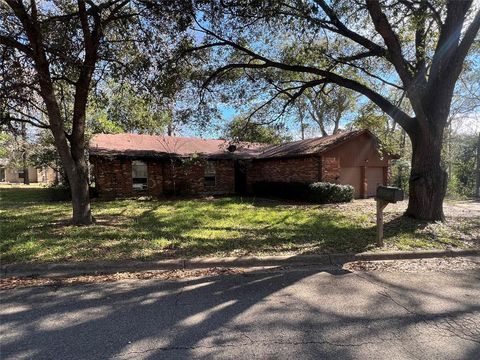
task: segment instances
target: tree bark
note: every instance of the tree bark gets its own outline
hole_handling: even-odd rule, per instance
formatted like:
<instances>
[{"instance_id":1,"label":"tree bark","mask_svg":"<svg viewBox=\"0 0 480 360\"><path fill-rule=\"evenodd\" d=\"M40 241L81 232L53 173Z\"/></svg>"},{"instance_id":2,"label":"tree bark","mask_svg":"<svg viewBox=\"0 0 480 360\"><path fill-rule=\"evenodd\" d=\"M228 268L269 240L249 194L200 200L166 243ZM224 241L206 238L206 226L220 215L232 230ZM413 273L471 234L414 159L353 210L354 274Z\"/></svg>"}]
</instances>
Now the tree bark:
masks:
<instances>
[{"instance_id":1,"label":"tree bark","mask_svg":"<svg viewBox=\"0 0 480 360\"><path fill-rule=\"evenodd\" d=\"M479 131L478 138L477 146L476 159L476 185L475 194L477 198L480 198L480 133Z\"/></svg>"},{"instance_id":2,"label":"tree bark","mask_svg":"<svg viewBox=\"0 0 480 360\"><path fill-rule=\"evenodd\" d=\"M446 193L447 183L447 174L441 165L442 133L441 131L434 136L430 133L428 137L421 135L421 131L416 136L411 136L412 146L412 166L409 181L409 202L406 215L420 220L437 221L444 221L443 202Z\"/></svg>"},{"instance_id":3,"label":"tree bark","mask_svg":"<svg viewBox=\"0 0 480 360\"><path fill-rule=\"evenodd\" d=\"M70 187L73 211L72 222L75 225L87 225L92 224L93 220L91 213L89 193L88 169L84 152L85 148L83 138L81 142L76 144L71 142L69 146L66 134L61 126L61 117L57 102L53 100L51 101L46 101L47 109L50 121L52 133L54 137L56 147ZM47 100L54 99L53 97L46 97Z\"/></svg>"},{"instance_id":4,"label":"tree bark","mask_svg":"<svg viewBox=\"0 0 480 360\"><path fill-rule=\"evenodd\" d=\"M90 205L89 187L88 178L88 171L86 163L82 159L79 163L73 164L73 171L74 175L69 177L72 200L73 212L72 222L76 225L88 225L92 223L92 217Z\"/></svg>"},{"instance_id":5,"label":"tree bark","mask_svg":"<svg viewBox=\"0 0 480 360\"><path fill-rule=\"evenodd\" d=\"M22 163L23 169L23 183L26 185L30 185L30 182L27 161L27 155L25 150L22 155L22 159L23 165Z\"/></svg>"},{"instance_id":6,"label":"tree bark","mask_svg":"<svg viewBox=\"0 0 480 360\"><path fill-rule=\"evenodd\" d=\"M27 159L28 161L27 149L27 145L26 127L25 123L21 123L22 149L22 154L23 178L23 183L26 185L30 185L30 182L28 168Z\"/></svg>"}]
</instances>

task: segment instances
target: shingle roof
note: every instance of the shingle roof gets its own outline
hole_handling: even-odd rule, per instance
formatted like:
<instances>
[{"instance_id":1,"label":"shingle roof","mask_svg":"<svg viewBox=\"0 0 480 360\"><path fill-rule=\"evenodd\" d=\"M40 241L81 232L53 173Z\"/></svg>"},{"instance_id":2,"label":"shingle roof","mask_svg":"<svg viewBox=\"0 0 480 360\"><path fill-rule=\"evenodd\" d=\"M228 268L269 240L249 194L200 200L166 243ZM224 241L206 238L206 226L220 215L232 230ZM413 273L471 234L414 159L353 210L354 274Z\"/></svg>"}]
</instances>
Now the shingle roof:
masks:
<instances>
[{"instance_id":1,"label":"shingle roof","mask_svg":"<svg viewBox=\"0 0 480 360\"><path fill-rule=\"evenodd\" d=\"M173 155L181 157L188 157L195 154L212 158L254 158L261 159L302 156L319 154L361 134L370 132L363 130L344 132L329 136L291 142L279 145L267 145L251 143L236 144L236 149L233 153L227 150L230 144L227 140L204 139L189 137L176 137L130 134L97 134L90 140L90 155L154 156L168 156Z\"/></svg>"},{"instance_id":2,"label":"shingle roof","mask_svg":"<svg viewBox=\"0 0 480 360\"><path fill-rule=\"evenodd\" d=\"M234 157L233 153L228 151L227 147L231 144L225 140L215 140L211 139L207 140L199 138L130 134L96 134L90 141L89 151L91 155L108 155L143 156L168 156L173 155L181 157L188 157L196 154L208 157ZM237 144L235 152L235 157L252 157L256 155L264 145L249 143Z\"/></svg>"},{"instance_id":3,"label":"shingle roof","mask_svg":"<svg viewBox=\"0 0 480 360\"><path fill-rule=\"evenodd\" d=\"M310 155L315 154L319 154L331 149L339 144L358 136L359 135L368 132L364 130L355 130L357 131L342 132L334 135L296 141L278 145L271 146L265 149L256 157L265 159L270 158L286 157Z\"/></svg>"}]
</instances>

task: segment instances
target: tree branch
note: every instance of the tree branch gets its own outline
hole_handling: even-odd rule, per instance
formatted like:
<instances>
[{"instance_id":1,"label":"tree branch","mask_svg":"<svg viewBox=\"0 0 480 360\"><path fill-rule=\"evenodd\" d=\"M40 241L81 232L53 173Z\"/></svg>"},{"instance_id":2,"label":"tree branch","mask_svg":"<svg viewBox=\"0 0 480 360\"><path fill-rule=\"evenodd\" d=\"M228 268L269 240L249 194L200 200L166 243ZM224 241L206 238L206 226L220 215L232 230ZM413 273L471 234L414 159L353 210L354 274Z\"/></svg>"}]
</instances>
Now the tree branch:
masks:
<instances>
[{"instance_id":1,"label":"tree branch","mask_svg":"<svg viewBox=\"0 0 480 360\"><path fill-rule=\"evenodd\" d=\"M42 122L37 119L34 119L37 121L34 121L30 119L21 118L17 118L9 116L6 117L0 116L0 124L7 124L13 121L16 122L26 123L38 128L46 129L50 129L50 126L47 124Z\"/></svg>"},{"instance_id":2,"label":"tree branch","mask_svg":"<svg viewBox=\"0 0 480 360\"><path fill-rule=\"evenodd\" d=\"M33 53L31 49L27 46L23 44L22 44L16 40L6 36L0 35L0 44L1 44L7 47L11 47L16 49L22 52L27 55L27 56L32 57Z\"/></svg>"},{"instance_id":3,"label":"tree branch","mask_svg":"<svg viewBox=\"0 0 480 360\"><path fill-rule=\"evenodd\" d=\"M464 61L475 39L478 34L480 27L480 8L476 14L472 22L469 26L464 35L464 36L459 45L454 58L451 65L453 69L460 68Z\"/></svg>"},{"instance_id":4,"label":"tree branch","mask_svg":"<svg viewBox=\"0 0 480 360\"><path fill-rule=\"evenodd\" d=\"M412 75L409 71L407 62L403 56L403 55L399 39L391 27L386 16L382 10L378 0L368 0L366 3L369 13L376 30L382 37L388 49L391 61L398 73L404 84L407 88L411 85L413 79Z\"/></svg>"},{"instance_id":5,"label":"tree branch","mask_svg":"<svg viewBox=\"0 0 480 360\"><path fill-rule=\"evenodd\" d=\"M262 64L243 63L239 63L227 65L219 69L212 74L207 81L209 82L224 71L231 68L275 68L291 72L306 73L317 75L333 83L355 91L367 97L372 101L397 122L408 132L413 132L414 120L398 107L378 93L355 80L349 79L337 74L328 71L313 67L300 65L292 65L271 60L248 49L236 43L221 37L208 30L205 30L210 34L228 45L248 55L253 59L263 62Z\"/></svg>"},{"instance_id":6,"label":"tree branch","mask_svg":"<svg viewBox=\"0 0 480 360\"><path fill-rule=\"evenodd\" d=\"M340 20L334 10L323 0L314 0L322 9L329 18L331 22L336 28L338 33L352 40L358 44L362 46L379 56L383 57L387 57L387 51L381 46L351 30Z\"/></svg>"},{"instance_id":7,"label":"tree branch","mask_svg":"<svg viewBox=\"0 0 480 360\"><path fill-rule=\"evenodd\" d=\"M458 45L465 16L473 0L459 0L457 1L451 1L447 2L447 15L444 24L440 29L440 33L430 69L429 85L434 89L436 81L437 81L447 69L446 68L452 58L452 54L456 52ZM466 39L468 39L472 36L475 37L476 32L478 32L478 28ZM468 40L464 44L468 53L469 46L467 46ZM471 29L475 30L475 20L472 24Z\"/></svg>"}]
</instances>

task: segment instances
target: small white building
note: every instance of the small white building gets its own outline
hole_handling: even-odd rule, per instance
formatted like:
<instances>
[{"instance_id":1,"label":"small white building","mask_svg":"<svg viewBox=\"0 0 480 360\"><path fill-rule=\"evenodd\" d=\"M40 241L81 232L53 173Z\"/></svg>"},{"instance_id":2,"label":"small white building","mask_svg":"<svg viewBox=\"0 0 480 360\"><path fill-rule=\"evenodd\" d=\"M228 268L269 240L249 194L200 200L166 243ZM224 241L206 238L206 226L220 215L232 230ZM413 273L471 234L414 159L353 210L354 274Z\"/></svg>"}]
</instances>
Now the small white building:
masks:
<instances>
[{"instance_id":1,"label":"small white building","mask_svg":"<svg viewBox=\"0 0 480 360\"><path fill-rule=\"evenodd\" d=\"M55 182L57 177L55 170L53 168L46 166L40 168L36 168L32 166L27 168L29 183L35 183L50 184ZM25 173L24 169L20 169L9 166L7 159L0 159L0 183L24 183Z\"/></svg>"}]
</instances>

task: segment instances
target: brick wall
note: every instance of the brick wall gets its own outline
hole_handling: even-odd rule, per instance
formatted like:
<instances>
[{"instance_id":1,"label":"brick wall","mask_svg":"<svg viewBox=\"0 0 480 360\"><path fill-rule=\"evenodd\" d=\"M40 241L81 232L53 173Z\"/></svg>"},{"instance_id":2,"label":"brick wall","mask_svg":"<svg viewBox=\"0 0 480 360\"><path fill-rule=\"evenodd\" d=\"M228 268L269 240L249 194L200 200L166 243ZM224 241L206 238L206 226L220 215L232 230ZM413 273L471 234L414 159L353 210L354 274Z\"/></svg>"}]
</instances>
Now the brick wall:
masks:
<instances>
[{"instance_id":1,"label":"brick wall","mask_svg":"<svg viewBox=\"0 0 480 360\"><path fill-rule=\"evenodd\" d=\"M331 182L333 183L338 182L337 181L340 176L340 163L338 159L333 157L323 157L322 160L322 173L321 180L325 182Z\"/></svg>"},{"instance_id":2,"label":"brick wall","mask_svg":"<svg viewBox=\"0 0 480 360\"><path fill-rule=\"evenodd\" d=\"M209 189L205 189L205 191L218 194L223 194L221 193L229 194L233 194L235 191L235 174L234 161L230 160L222 160L216 162L216 187Z\"/></svg>"},{"instance_id":3,"label":"brick wall","mask_svg":"<svg viewBox=\"0 0 480 360\"><path fill-rule=\"evenodd\" d=\"M250 190L252 183L260 181L275 181L298 182L314 182L319 181L321 172L321 165L319 157L305 157L303 158L279 159L258 160L251 162L247 169L247 184Z\"/></svg>"},{"instance_id":4,"label":"brick wall","mask_svg":"<svg viewBox=\"0 0 480 360\"><path fill-rule=\"evenodd\" d=\"M90 157L90 162L93 166L93 173L95 180L95 184L99 191L99 194L104 197L108 197L131 196L133 191L132 186L132 174L131 161L126 159L117 158Z\"/></svg>"},{"instance_id":5,"label":"brick wall","mask_svg":"<svg viewBox=\"0 0 480 360\"><path fill-rule=\"evenodd\" d=\"M148 159L143 161L147 162L148 172L148 186L145 195L156 196L168 195L174 193L196 195L219 194L233 194L235 189L234 168L234 162L230 160L221 160L215 161L216 180L215 185L206 187L204 183L204 160L185 163L178 161L172 162L168 159L157 160ZM126 197L140 195L143 193L132 189L132 174L131 159L125 158L108 158L92 156L90 160L93 166L93 172L99 195L103 197Z\"/></svg>"},{"instance_id":6,"label":"brick wall","mask_svg":"<svg viewBox=\"0 0 480 360\"><path fill-rule=\"evenodd\" d=\"M147 192L153 196L158 196L162 195L163 191L163 175L162 164L154 161L149 161L151 162L147 162L148 174Z\"/></svg>"},{"instance_id":7,"label":"brick wall","mask_svg":"<svg viewBox=\"0 0 480 360\"><path fill-rule=\"evenodd\" d=\"M215 160L215 186L205 186L204 179L205 161L201 160L185 163L178 161L172 162L168 160L163 164L164 184L164 192L167 194L172 194L175 192L181 194L199 195L216 194L233 194L235 189L234 182L234 162L231 160Z\"/></svg>"}]
</instances>

